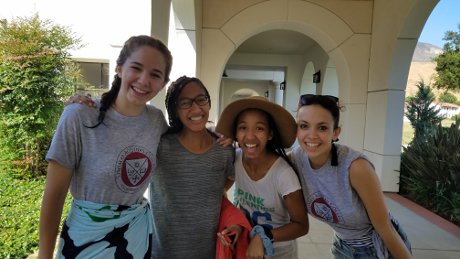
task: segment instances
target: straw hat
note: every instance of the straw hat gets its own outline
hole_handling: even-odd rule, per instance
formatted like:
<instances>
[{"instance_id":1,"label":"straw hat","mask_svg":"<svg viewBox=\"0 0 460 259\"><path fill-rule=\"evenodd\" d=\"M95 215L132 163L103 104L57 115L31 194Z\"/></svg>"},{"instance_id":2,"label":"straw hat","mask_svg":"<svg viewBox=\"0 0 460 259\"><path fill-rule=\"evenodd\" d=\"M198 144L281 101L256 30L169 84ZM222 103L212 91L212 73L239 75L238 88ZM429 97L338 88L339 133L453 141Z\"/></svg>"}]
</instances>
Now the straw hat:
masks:
<instances>
[{"instance_id":1,"label":"straw hat","mask_svg":"<svg viewBox=\"0 0 460 259\"><path fill-rule=\"evenodd\" d=\"M279 105L270 101L264 97L258 96L254 96L237 100L227 105L221 114L216 127L215 131L222 134L226 137L229 137L236 141L236 138L233 133L234 122L239 114L241 112L250 108L263 110L272 116L281 136L281 141L284 148L291 147L295 140L297 127L295 120L291 114L286 109Z\"/></svg>"}]
</instances>

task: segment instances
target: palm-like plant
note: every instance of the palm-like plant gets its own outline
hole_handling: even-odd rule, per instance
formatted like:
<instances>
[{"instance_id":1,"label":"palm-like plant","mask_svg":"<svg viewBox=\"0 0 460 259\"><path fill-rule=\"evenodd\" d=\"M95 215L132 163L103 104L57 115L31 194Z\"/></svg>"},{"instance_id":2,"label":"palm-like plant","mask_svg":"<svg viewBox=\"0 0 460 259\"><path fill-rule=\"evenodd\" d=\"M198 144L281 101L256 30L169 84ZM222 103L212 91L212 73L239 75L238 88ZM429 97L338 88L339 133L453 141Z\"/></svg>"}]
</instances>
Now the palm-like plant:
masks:
<instances>
[{"instance_id":1,"label":"palm-like plant","mask_svg":"<svg viewBox=\"0 0 460 259\"><path fill-rule=\"evenodd\" d=\"M460 224L460 148L460 120L458 120L448 128L443 128L440 123L435 127L433 127L430 134L426 135L423 140L415 138L409 147L403 147L404 151L401 162L401 183L405 188L408 195L415 201L425 206L458 225Z\"/></svg>"}]
</instances>

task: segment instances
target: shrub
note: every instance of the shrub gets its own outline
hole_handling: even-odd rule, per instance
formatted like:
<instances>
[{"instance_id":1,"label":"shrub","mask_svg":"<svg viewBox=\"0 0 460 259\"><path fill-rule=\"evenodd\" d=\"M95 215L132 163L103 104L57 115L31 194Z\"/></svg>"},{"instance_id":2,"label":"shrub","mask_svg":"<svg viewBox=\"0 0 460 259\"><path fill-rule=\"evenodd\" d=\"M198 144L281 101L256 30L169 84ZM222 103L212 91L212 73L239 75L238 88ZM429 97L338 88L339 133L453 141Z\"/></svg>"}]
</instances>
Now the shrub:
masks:
<instances>
[{"instance_id":1,"label":"shrub","mask_svg":"<svg viewBox=\"0 0 460 259\"><path fill-rule=\"evenodd\" d=\"M460 148L460 120L458 120L448 128L443 128L440 123L429 135L426 135L424 139L414 139L412 143L407 147L403 147L404 152L402 156L401 167L401 182L402 192L407 194L411 199L426 207L450 221L460 225Z\"/></svg>"},{"instance_id":2,"label":"shrub","mask_svg":"<svg viewBox=\"0 0 460 259\"><path fill-rule=\"evenodd\" d=\"M445 91L440 95L438 99L440 102L456 104L457 100L456 96L449 92Z\"/></svg>"},{"instance_id":3,"label":"shrub","mask_svg":"<svg viewBox=\"0 0 460 259\"><path fill-rule=\"evenodd\" d=\"M45 173L46 163L44 156L47 150L63 107L63 101L73 93L74 89L80 82L81 76L76 66L72 61L68 52L72 48L78 48L80 40L74 37L68 28L53 24L50 20L42 20L36 15L30 18L18 18L9 23L5 20L0 20L0 142L0 171L7 171L19 178L32 178Z\"/></svg>"},{"instance_id":4,"label":"shrub","mask_svg":"<svg viewBox=\"0 0 460 259\"><path fill-rule=\"evenodd\" d=\"M37 179L21 180L12 178L10 174L0 173L0 195L2 198L0 201L0 222L3 222L0 226L0 258L25 258L34 251L38 249L38 240L39 220L40 210L45 181L44 176ZM67 214L70 202L70 195L68 195L63 211L63 219Z\"/></svg>"}]
</instances>

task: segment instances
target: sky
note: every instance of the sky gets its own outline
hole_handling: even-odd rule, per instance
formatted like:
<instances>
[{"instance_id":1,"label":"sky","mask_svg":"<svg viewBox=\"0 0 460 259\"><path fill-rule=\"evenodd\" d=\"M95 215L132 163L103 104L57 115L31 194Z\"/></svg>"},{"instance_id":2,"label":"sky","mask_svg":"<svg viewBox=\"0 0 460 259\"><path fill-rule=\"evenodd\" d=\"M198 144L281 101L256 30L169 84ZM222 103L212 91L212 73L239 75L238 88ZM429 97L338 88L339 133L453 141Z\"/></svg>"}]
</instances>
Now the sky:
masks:
<instances>
[{"instance_id":1,"label":"sky","mask_svg":"<svg viewBox=\"0 0 460 259\"><path fill-rule=\"evenodd\" d=\"M35 13L38 12L41 19L50 19L59 25L65 26L70 28L76 37L81 37L85 47L74 51L68 51L75 57L99 58L116 56L118 51L114 54L109 46L119 46L132 35L146 34L150 33L150 0L135 0L136 4L126 0L15 0L0 0L0 18L25 17L29 17ZM127 13L136 15L130 15L129 19L124 18Z\"/></svg>"},{"instance_id":2,"label":"sky","mask_svg":"<svg viewBox=\"0 0 460 259\"><path fill-rule=\"evenodd\" d=\"M430 15L425 25L419 38L419 42L429 43L437 46L442 48L445 42L441 39L443 39L446 31L454 31L458 32L459 30L457 26L460 22L460 0L440 0Z\"/></svg>"},{"instance_id":3,"label":"sky","mask_svg":"<svg viewBox=\"0 0 460 259\"><path fill-rule=\"evenodd\" d=\"M0 1L0 18L5 17L9 18L13 16L27 16L31 14L35 11L40 11L40 15L46 18L52 18L65 25L72 26L77 33L85 33L85 38L98 39L102 38L106 41L115 42L121 42L131 34L140 34L145 31L149 32L149 8L143 8L146 10L139 10L138 5L126 4L129 1L121 0L79 0L77 5L73 5L71 9L65 7L76 1L62 0L26 0L4 1ZM457 25L460 23L460 0L440 0L434 9L426 23L419 38L419 42L429 43L442 48L445 42L442 39L446 31L458 31ZM133 21L120 20L116 20L114 25L113 20L103 19L103 13L121 17L127 12L132 12L137 14ZM89 17L100 17L96 22ZM148 3L150 0L136 0ZM78 19L78 24L72 24ZM55 12L56 9L65 11Z\"/></svg>"}]
</instances>

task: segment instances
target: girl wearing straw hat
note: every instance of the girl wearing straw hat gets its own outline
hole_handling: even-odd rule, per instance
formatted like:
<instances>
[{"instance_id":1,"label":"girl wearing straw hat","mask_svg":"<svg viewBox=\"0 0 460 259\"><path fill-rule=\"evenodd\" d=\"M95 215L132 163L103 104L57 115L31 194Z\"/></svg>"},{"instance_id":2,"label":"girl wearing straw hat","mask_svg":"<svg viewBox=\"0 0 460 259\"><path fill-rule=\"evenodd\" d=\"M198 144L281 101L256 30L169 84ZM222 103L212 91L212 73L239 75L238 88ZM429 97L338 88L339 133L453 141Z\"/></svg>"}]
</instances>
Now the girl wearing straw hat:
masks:
<instances>
[{"instance_id":1,"label":"girl wearing straw hat","mask_svg":"<svg viewBox=\"0 0 460 259\"><path fill-rule=\"evenodd\" d=\"M263 97L251 97L235 101L227 106L222 113L216 127L216 131L238 142L239 147L236 152L235 167L235 201L253 225L252 238L246 254L248 258L272 258L297 258L297 247L295 239L306 234L309 226L307 214L299 180L284 150L292 145L295 140L296 132L296 122L290 113L282 107L269 101Z\"/></svg>"}]
</instances>

